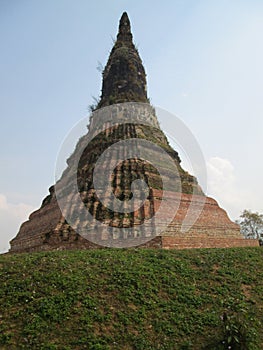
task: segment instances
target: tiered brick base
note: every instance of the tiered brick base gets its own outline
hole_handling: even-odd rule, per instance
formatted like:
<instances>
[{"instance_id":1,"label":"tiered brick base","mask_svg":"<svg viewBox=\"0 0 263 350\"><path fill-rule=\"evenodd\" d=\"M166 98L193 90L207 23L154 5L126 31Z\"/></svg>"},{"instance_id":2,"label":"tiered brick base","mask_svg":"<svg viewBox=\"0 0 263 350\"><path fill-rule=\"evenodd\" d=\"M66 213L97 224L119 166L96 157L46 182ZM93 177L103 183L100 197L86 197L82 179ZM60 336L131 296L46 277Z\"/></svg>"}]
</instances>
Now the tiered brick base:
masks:
<instances>
[{"instance_id":1,"label":"tiered brick base","mask_svg":"<svg viewBox=\"0 0 263 350\"><path fill-rule=\"evenodd\" d=\"M238 247L259 246L258 240L244 239L239 230L239 226L231 221L224 210L218 206L217 202L213 199L208 197L187 195L188 194L178 194L178 200L180 200L180 205L174 218L164 232L143 244L136 244L136 238L134 238L134 246L145 248L181 249L198 248L219 248ZM21 227L18 235L11 242L11 248L10 252L14 253L19 252L27 252L57 250L88 249L102 248L77 234L65 221L61 214L54 196L51 201L43 206L38 210L30 215L29 221L25 222ZM197 207L205 198L205 203L202 203L202 210L198 219L192 227L186 232L181 233L181 225L188 211L190 203L194 203ZM161 194L159 190L153 190L153 204L157 209ZM167 200L167 212L170 206L169 200Z\"/></svg>"}]
</instances>

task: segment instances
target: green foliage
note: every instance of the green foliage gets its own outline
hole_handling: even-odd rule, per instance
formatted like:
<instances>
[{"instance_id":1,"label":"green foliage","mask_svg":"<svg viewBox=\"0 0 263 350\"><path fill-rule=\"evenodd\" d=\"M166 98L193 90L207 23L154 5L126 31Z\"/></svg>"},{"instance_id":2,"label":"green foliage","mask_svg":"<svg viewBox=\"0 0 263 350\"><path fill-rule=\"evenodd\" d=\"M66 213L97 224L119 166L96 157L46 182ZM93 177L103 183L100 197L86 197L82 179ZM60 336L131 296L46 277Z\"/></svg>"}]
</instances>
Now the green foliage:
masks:
<instances>
[{"instance_id":1,"label":"green foliage","mask_svg":"<svg viewBox=\"0 0 263 350\"><path fill-rule=\"evenodd\" d=\"M99 103L99 99L93 96L92 95L93 103L88 106L88 109L90 113L94 112L97 108Z\"/></svg>"},{"instance_id":2,"label":"green foliage","mask_svg":"<svg viewBox=\"0 0 263 350\"><path fill-rule=\"evenodd\" d=\"M215 341L203 348L209 350L226 350L230 349L237 350L241 350L258 349L258 346L254 343L257 336L257 332L251 325L251 321L248 316L246 310L243 310L238 313L233 313L232 311L228 311L228 315L225 311L221 318L222 322L222 326L220 334Z\"/></svg>"},{"instance_id":3,"label":"green foliage","mask_svg":"<svg viewBox=\"0 0 263 350\"><path fill-rule=\"evenodd\" d=\"M263 335L261 331L263 292L262 282L263 250L259 248L218 249L173 251L133 249L120 250L116 249L106 249L83 251L62 251L0 256L0 348L4 350L21 349L54 349L58 350L79 349L141 349L145 350L202 349L261 349L263 344Z\"/></svg>"},{"instance_id":4,"label":"green foliage","mask_svg":"<svg viewBox=\"0 0 263 350\"><path fill-rule=\"evenodd\" d=\"M240 216L240 220L236 222L239 224L241 228L241 232L245 237L249 238L258 239L262 241L263 241L263 214L259 214L258 212L253 212L249 210L244 210L242 214Z\"/></svg>"}]
</instances>

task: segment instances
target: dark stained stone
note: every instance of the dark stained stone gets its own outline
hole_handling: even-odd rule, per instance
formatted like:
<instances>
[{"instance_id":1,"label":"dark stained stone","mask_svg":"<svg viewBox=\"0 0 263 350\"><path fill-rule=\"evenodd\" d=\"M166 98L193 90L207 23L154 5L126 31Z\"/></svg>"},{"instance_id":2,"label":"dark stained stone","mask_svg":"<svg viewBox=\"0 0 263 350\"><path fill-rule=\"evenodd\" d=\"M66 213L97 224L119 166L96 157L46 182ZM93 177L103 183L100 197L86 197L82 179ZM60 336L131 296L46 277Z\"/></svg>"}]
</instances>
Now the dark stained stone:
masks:
<instances>
[{"instance_id":1,"label":"dark stained stone","mask_svg":"<svg viewBox=\"0 0 263 350\"><path fill-rule=\"evenodd\" d=\"M118 103L129 102L148 102L146 83L146 76L142 61L136 48L133 42L129 18L126 12L124 12L120 20L119 28L119 32L117 36L117 39L112 49L106 66L103 72L102 92L101 99L98 104L98 108Z\"/></svg>"}]
</instances>

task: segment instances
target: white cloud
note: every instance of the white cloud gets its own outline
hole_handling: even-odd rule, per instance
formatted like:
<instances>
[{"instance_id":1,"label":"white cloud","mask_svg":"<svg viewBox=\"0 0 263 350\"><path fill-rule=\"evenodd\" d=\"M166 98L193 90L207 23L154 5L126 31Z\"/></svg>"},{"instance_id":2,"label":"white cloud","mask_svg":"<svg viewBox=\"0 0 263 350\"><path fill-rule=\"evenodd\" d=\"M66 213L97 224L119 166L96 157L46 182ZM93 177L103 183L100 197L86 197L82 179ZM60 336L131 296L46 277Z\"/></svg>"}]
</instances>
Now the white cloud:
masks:
<instances>
[{"instance_id":1,"label":"white cloud","mask_svg":"<svg viewBox=\"0 0 263 350\"><path fill-rule=\"evenodd\" d=\"M218 157L211 157L207 162L208 184L208 194L219 202L219 203L228 213L232 219L237 219L242 211L251 203L252 195L244 187L240 187L238 183L237 178L233 164L229 160Z\"/></svg>"},{"instance_id":2,"label":"white cloud","mask_svg":"<svg viewBox=\"0 0 263 350\"><path fill-rule=\"evenodd\" d=\"M0 210L5 209L6 209L7 205L6 197L4 195L0 194Z\"/></svg>"},{"instance_id":3,"label":"white cloud","mask_svg":"<svg viewBox=\"0 0 263 350\"><path fill-rule=\"evenodd\" d=\"M26 220L31 212L33 211L34 207L31 205L23 203L14 204L8 202L7 198L4 194L0 194L0 253L5 252L9 249L9 241L15 237L22 222Z\"/></svg>"},{"instance_id":4,"label":"white cloud","mask_svg":"<svg viewBox=\"0 0 263 350\"><path fill-rule=\"evenodd\" d=\"M229 190L232 192L235 181L234 168L229 160L217 157L212 157L207 161L208 183L208 189L218 194L222 192L222 191L227 193Z\"/></svg>"}]
</instances>

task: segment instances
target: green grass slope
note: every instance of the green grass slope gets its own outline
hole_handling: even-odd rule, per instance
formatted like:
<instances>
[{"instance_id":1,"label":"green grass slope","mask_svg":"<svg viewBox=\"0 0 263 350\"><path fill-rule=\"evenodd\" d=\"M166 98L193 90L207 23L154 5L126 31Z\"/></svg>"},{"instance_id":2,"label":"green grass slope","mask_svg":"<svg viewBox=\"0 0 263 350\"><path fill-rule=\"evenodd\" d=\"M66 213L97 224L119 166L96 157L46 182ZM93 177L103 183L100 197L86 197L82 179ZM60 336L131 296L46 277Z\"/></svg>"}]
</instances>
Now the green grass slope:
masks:
<instances>
[{"instance_id":1,"label":"green grass slope","mask_svg":"<svg viewBox=\"0 0 263 350\"><path fill-rule=\"evenodd\" d=\"M0 349L39 349L43 350L96 349L134 349L138 350L169 349L263 349L262 317L263 313L263 285L262 281L263 261L263 248L253 248L217 249L174 251L136 249L126 250L108 249L84 251L64 251L0 256Z\"/></svg>"}]
</instances>

